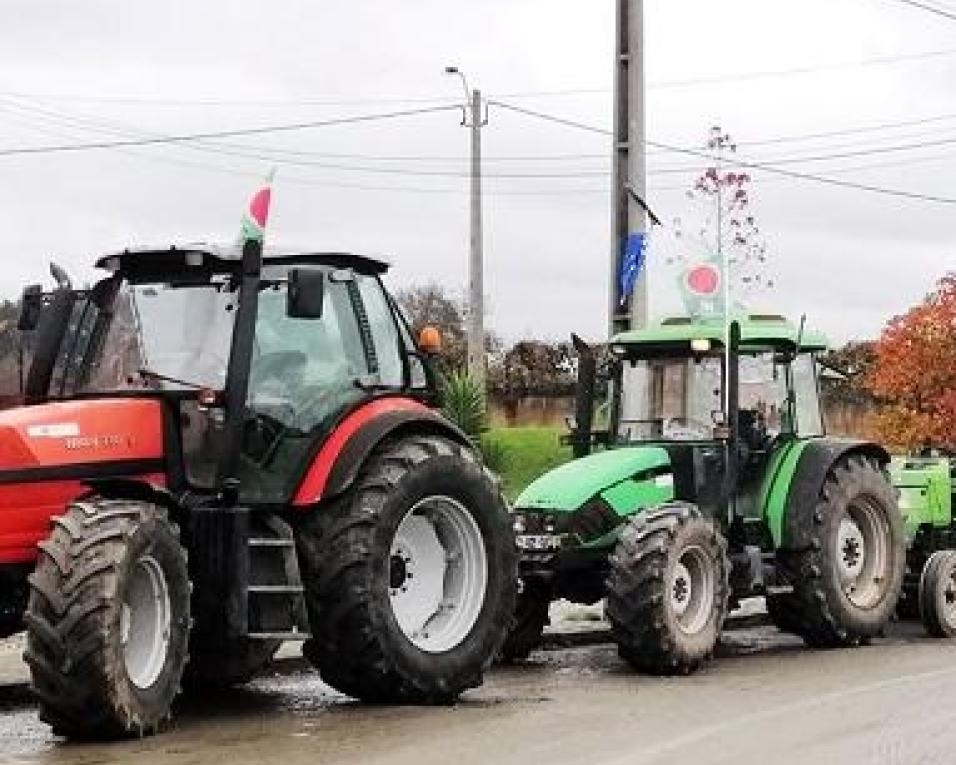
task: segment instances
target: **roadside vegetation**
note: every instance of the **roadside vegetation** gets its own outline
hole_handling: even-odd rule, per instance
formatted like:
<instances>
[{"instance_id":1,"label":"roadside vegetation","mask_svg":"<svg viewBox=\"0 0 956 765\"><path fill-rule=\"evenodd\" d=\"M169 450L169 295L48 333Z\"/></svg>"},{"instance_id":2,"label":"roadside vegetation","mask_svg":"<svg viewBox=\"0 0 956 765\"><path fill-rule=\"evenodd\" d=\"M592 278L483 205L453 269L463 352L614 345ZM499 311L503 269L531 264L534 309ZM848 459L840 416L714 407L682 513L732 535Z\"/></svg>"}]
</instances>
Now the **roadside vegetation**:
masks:
<instances>
[{"instance_id":1,"label":"roadside vegetation","mask_svg":"<svg viewBox=\"0 0 956 765\"><path fill-rule=\"evenodd\" d=\"M512 502L524 488L536 478L551 469L571 459L571 448L560 443L560 437L565 431L561 428L539 427L507 427L489 429L481 436L481 448L488 466L501 476L507 498Z\"/></svg>"}]
</instances>

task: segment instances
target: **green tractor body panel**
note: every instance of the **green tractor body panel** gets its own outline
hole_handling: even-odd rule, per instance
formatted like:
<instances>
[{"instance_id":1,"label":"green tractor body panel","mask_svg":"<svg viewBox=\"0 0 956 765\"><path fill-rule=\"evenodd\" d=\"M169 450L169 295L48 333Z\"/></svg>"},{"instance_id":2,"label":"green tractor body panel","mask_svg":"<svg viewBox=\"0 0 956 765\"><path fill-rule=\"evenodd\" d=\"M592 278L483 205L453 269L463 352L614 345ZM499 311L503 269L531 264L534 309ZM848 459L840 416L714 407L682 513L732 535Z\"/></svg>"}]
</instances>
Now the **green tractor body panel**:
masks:
<instances>
[{"instance_id":1,"label":"green tractor body panel","mask_svg":"<svg viewBox=\"0 0 956 765\"><path fill-rule=\"evenodd\" d=\"M940 528L949 527L952 521L954 487L950 461L941 457L927 458L896 458L891 461L889 468L893 484L899 492L899 505L905 521L907 537L912 538L918 528L925 526Z\"/></svg>"},{"instance_id":2,"label":"green tractor body panel","mask_svg":"<svg viewBox=\"0 0 956 765\"><path fill-rule=\"evenodd\" d=\"M596 453L555 468L532 482L519 496L515 502L516 509L535 512L568 513L576 511L589 501L599 496L620 516L625 517L638 507L654 505L673 498L673 484L669 474L670 460L667 451L655 445L617 449Z\"/></svg>"},{"instance_id":3,"label":"green tractor body panel","mask_svg":"<svg viewBox=\"0 0 956 765\"><path fill-rule=\"evenodd\" d=\"M783 538L785 515L792 481L801 457L811 440L805 439L794 439L786 442L772 454L760 488L757 505L770 531L775 547L779 547Z\"/></svg>"}]
</instances>

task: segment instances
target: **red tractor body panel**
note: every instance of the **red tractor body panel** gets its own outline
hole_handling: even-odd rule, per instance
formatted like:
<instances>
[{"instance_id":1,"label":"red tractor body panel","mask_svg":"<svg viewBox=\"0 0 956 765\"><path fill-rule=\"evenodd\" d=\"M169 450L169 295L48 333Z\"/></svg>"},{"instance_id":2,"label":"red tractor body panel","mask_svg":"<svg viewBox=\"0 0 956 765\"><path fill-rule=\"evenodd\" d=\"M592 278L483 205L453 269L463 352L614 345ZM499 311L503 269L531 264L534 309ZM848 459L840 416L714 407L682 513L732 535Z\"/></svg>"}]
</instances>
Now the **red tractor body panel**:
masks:
<instances>
[{"instance_id":1,"label":"red tractor body panel","mask_svg":"<svg viewBox=\"0 0 956 765\"><path fill-rule=\"evenodd\" d=\"M19 408L0 412L0 564L29 563L36 558L36 544L48 536L51 517L61 514L69 502L85 490L82 482L87 479L117 476L143 476L155 483L164 483L161 403L157 400L119 398L60 402Z\"/></svg>"}]
</instances>

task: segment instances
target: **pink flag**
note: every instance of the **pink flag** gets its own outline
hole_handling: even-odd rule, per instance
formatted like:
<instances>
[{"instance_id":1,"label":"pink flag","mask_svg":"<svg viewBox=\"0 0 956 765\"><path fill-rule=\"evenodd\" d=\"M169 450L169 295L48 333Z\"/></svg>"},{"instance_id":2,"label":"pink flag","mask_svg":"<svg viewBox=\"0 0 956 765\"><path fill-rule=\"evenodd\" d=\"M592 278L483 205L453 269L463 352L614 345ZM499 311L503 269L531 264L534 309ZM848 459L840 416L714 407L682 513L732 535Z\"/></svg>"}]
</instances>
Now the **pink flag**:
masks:
<instances>
[{"instance_id":1,"label":"pink flag","mask_svg":"<svg viewBox=\"0 0 956 765\"><path fill-rule=\"evenodd\" d=\"M244 213L242 218L239 239L240 245L253 239L262 242L268 217L272 192L271 185L275 173L274 168L268 175L263 184L255 193L250 200L248 208Z\"/></svg>"}]
</instances>

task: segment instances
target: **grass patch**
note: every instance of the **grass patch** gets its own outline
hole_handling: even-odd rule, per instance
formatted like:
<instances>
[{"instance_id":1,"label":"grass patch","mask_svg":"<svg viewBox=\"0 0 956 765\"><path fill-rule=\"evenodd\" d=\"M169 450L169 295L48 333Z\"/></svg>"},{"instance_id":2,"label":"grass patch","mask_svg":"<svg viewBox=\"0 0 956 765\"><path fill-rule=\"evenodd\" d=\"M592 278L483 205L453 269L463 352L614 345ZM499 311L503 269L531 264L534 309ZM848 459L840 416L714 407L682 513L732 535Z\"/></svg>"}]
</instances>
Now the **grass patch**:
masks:
<instances>
[{"instance_id":1,"label":"grass patch","mask_svg":"<svg viewBox=\"0 0 956 765\"><path fill-rule=\"evenodd\" d=\"M531 482L545 472L571 459L571 448L560 444L559 439L564 431L560 428L536 427L494 428L481 435L482 449L488 466L501 476L507 498L512 501Z\"/></svg>"}]
</instances>

